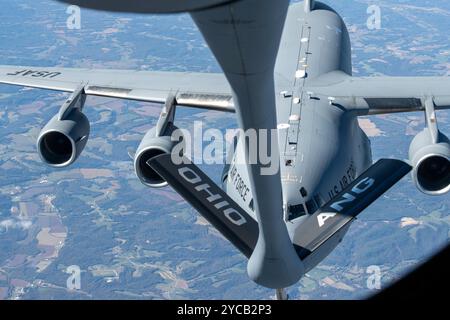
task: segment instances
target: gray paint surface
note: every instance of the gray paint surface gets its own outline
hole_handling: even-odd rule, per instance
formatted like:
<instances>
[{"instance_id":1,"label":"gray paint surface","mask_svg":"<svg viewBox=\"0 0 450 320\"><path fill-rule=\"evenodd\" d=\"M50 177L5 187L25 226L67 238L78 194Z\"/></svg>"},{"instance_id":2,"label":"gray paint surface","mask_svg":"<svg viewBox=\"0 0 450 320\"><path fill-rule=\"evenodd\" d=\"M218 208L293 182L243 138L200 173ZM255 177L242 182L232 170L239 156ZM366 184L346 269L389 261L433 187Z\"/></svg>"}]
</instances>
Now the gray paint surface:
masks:
<instances>
[{"instance_id":1,"label":"gray paint surface","mask_svg":"<svg viewBox=\"0 0 450 320\"><path fill-rule=\"evenodd\" d=\"M245 0L191 14L224 71L224 75L214 74L182 73L0 66L0 83L5 83L72 92L83 82L87 84L85 88L86 94L164 103L169 94L174 94L181 105L236 112L241 129L256 128L267 129L278 128L278 146L281 163L280 173L266 178L258 174L261 164L238 167L240 175L251 189L252 198L243 201L235 191L231 181L227 180L224 186L228 194L259 222L260 236L256 250L249 263L249 273L252 279L265 286L277 288L293 284L306 270L293 251L291 241L295 242L307 214L294 219L289 219L289 206L302 208L306 213L333 198L372 164L370 141L357 124L358 115L424 110L426 101L431 97L436 109L450 109L450 79L431 77L352 77L350 40L343 20L334 10L319 2L309 1L291 6L285 20L288 0ZM327 242L316 259L308 264L308 270L334 249L345 233L346 228ZM135 12L160 12L166 10L150 5L145 8L137 6ZM235 155L235 160L243 157L242 147ZM125 8L100 7L102 9L121 10ZM189 10L190 8L174 7L174 10ZM253 198L254 210L249 207ZM84 4L79 1L68 2ZM148 1L156 5L157 1Z\"/></svg>"}]
</instances>

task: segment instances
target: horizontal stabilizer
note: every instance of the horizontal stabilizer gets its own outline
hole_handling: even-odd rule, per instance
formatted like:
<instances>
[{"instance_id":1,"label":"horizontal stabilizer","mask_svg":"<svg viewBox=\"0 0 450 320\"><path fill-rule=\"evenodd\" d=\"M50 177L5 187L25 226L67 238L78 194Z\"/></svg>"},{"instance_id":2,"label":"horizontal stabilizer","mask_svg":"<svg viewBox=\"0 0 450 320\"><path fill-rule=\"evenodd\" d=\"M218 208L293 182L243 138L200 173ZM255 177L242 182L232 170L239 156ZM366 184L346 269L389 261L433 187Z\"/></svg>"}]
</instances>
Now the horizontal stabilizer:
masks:
<instances>
[{"instance_id":1,"label":"horizontal stabilizer","mask_svg":"<svg viewBox=\"0 0 450 320\"><path fill-rule=\"evenodd\" d=\"M147 163L161 176L189 203L228 240L244 254L249 259L255 247L258 237L259 230L257 222L249 215L216 184L192 162L183 156L183 163L178 165L174 164L170 154L164 154L151 159Z\"/></svg>"},{"instance_id":2,"label":"horizontal stabilizer","mask_svg":"<svg viewBox=\"0 0 450 320\"><path fill-rule=\"evenodd\" d=\"M412 167L400 160L388 159L382 159L373 165L340 193L332 200L325 205L317 212L306 219L295 234L299 235L293 240L299 256L302 260L323 245L330 239L350 223L360 213L411 171Z\"/></svg>"}]
</instances>

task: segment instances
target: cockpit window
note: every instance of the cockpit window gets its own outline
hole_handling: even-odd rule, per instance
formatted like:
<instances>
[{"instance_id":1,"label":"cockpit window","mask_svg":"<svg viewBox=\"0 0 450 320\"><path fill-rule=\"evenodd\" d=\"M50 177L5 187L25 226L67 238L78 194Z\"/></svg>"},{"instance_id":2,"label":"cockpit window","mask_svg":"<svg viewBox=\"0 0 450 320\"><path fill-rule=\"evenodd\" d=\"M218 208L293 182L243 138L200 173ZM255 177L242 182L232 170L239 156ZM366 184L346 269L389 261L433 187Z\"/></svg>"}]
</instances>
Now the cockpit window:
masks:
<instances>
[{"instance_id":1,"label":"cockpit window","mask_svg":"<svg viewBox=\"0 0 450 320\"><path fill-rule=\"evenodd\" d=\"M316 195L311 199L304 204L293 205L289 205L288 209L288 213L289 215L287 219L291 221L299 217L303 216L307 214L313 214L319 210L320 208L324 203L323 199L318 195Z\"/></svg>"},{"instance_id":2,"label":"cockpit window","mask_svg":"<svg viewBox=\"0 0 450 320\"><path fill-rule=\"evenodd\" d=\"M319 208L319 207L316 203L314 199L312 199L308 201L307 200L306 205L307 209L309 214L312 214L316 212Z\"/></svg>"},{"instance_id":3,"label":"cockpit window","mask_svg":"<svg viewBox=\"0 0 450 320\"><path fill-rule=\"evenodd\" d=\"M314 199L319 207L322 207L325 203L325 202L321 196L317 194L317 195L314 196Z\"/></svg>"}]
</instances>

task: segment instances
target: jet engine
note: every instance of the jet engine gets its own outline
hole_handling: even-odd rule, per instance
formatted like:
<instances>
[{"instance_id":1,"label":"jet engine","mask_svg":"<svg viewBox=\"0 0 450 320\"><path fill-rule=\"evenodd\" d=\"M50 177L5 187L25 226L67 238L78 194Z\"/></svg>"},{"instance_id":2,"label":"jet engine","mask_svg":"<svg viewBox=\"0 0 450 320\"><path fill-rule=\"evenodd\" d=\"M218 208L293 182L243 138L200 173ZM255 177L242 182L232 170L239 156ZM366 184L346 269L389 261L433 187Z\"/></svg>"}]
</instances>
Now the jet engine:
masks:
<instances>
[{"instance_id":1,"label":"jet engine","mask_svg":"<svg viewBox=\"0 0 450 320\"><path fill-rule=\"evenodd\" d=\"M147 162L157 156L164 154L170 154L178 151L182 157L185 144L184 137L181 131L174 125L176 106L176 99L174 95L169 95L167 98L166 103L161 113L158 121L155 127L149 130L144 137L139 146L135 155L134 164L136 174L144 185L155 188L165 187L168 183L155 171L149 166ZM175 146L179 146L181 142L181 148L175 150Z\"/></svg>"},{"instance_id":2,"label":"jet engine","mask_svg":"<svg viewBox=\"0 0 450 320\"><path fill-rule=\"evenodd\" d=\"M183 137L180 133L177 140L172 138L172 133L178 129L170 122L162 135L158 134L158 128L155 127L148 131L141 142L136 153L134 160L134 165L136 174L143 184L150 187L157 188L167 186L167 182L147 164L148 161L157 156L163 154L169 154L173 152L175 146L179 143L183 141Z\"/></svg>"},{"instance_id":3,"label":"jet engine","mask_svg":"<svg viewBox=\"0 0 450 320\"><path fill-rule=\"evenodd\" d=\"M409 152L409 157L413 167L412 176L419 190L428 195L442 195L446 193L450 190L450 142L448 138L439 131L437 138L437 143L433 142L432 134L429 129L425 129L412 140Z\"/></svg>"},{"instance_id":4,"label":"jet engine","mask_svg":"<svg viewBox=\"0 0 450 320\"><path fill-rule=\"evenodd\" d=\"M69 98L61 108L58 114L53 117L42 130L39 135L37 142L37 146L38 152L42 160L47 164L54 167L65 167L71 165L79 156L85 147L88 140L90 129L90 124L86 116L81 112L86 99L84 92L84 88L80 88Z\"/></svg>"}]
</instances>

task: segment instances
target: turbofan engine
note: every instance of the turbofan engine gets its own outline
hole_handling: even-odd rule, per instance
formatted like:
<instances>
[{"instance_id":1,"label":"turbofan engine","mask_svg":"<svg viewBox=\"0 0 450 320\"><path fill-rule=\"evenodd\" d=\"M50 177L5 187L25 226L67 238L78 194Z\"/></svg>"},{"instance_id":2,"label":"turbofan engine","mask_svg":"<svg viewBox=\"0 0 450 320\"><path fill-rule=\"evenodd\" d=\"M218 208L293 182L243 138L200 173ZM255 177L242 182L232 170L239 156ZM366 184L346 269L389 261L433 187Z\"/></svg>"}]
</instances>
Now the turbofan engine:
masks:
<instances>
[{"instance_id":1,"label":"turbofan engine","mask_svg":"<svg viewBox=\"0 0 450 320\"><path fill-rule=\"evenodd\" d=\"M178 152L181 157L184 149L184 137L182 133L173 123L175 119L176 99L174 95L170 95L167 99L156 126L147 132L140 144L134 158L134 165L136 174L143 184L150 187L157 188L167 186L168 183L155 171L149 166L148 161L162 154L171 154L174 152ZM174 149L177 146L181 146L181 148Z\"/></svg>"},{"instance_id":2,"label":"turbofan engine","mask_svg":"<svg viewBox=\"0 0 450 320\"><path fill-rule=\"evenodd\" d=\"M171 154L174 150L175 146L183 141L183 137L180 132L177 139L172 138L172 133L178 129L171 123L169 123L163 134L158 134L158 127L153 128L147 132L139 146L134 159L134 165L136 174L143 184L150 187L157 188L167 186L167 182L147 164L148 161L162 154Z\"/></svg>"},{"instance_id":3,"label":"turbofan engine","mask_svg":"<svg viewBox=\"0 0 450 320\"><path fill-rule=\"evenodd\" d=\"M434 143L430 130L425 129L412 140L409 152L409 157L413 167L412 176L419 190L428 195L442 195L450 191L450 143L448 138L440 132L438 132L438 136L437 143Z\"/></svg>"},{"instance_id":4,"label":"turbofan engine","mask_svg":"<svg viewBox=\"0 0 450 320\"><path fill-rule=\"evenodd\" d=\"M88 119L82 112L86 97L84 93L84 88L80 87L62 106L58 114L53 117L42 130L39 135L37 142L37 146L38 152L42 160L47 164L54 167L65 167L70 165L76 160L83 150L88 140L90 129L90 125Z\"/></svg>"}]
</instances>

